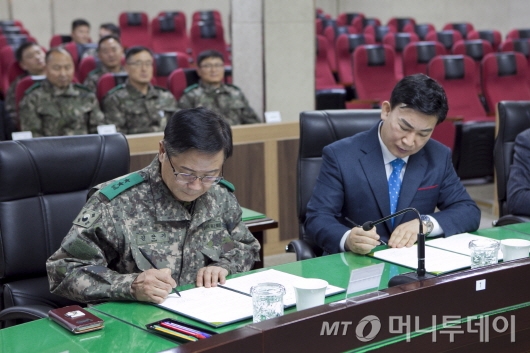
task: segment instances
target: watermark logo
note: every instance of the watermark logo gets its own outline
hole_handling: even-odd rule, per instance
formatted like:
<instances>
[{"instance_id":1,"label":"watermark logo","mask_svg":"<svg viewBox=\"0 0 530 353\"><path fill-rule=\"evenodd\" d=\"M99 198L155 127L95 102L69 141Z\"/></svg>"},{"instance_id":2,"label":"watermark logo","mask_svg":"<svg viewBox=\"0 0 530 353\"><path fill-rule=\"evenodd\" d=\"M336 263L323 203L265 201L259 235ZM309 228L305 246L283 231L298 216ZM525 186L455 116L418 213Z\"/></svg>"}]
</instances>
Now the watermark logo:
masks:
<instances>
[{"instance_id":1,"label":"watermark logo","mask_svg":"<svg viewBox=\"0 0 530 353\"><path fill-rule=\"evenodd\" d=\"M369 315L361 319L355 330L357 338L358 339L363 342L367 342L372 340L376 337L379 332L381 328L381 323L378 317L374 315ZM371 324L371 329L366 336L363 333L367 325Z\"/></svg>"}]
</instances>

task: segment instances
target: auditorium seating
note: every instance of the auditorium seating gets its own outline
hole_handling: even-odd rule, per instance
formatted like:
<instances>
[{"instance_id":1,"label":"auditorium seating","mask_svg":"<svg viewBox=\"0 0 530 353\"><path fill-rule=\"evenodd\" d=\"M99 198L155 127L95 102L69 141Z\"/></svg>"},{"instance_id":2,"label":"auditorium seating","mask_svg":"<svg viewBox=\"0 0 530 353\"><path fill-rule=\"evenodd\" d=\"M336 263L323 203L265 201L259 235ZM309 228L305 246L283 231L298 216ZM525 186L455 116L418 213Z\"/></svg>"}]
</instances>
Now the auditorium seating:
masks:
<instances>
[{"instance_id":1,"label":"auditorium seating","mask_svg":"<svg viewBox=\"0 0 530 353\"><path fill-rule=\"evenodd\" d=\"M10 83L9 77L12 64L16 62L15 53L16 47L10 45L6 45L0 49L0 92L6 93Z\"/></svg>"},{"instance_id":2,"label":"auditorium seating","mask_svg":"<svg viewBox=\"0 0 530 353\"><path fill-rule=\"evenodd\" d=\"M364 18L364 14L359 12L349 12L347 13L342 13L338 15L337 20L337 26L350 26L355 18L360 16Z\"/></svg>"},{"instance_id":3,"label":"auditorium seating","mask_svg":"<svg viewBox=\"0 0 530 353\"><path fill-rule=\"evenodd\" d=\"M421 41L419 42L413 42L408 44L403 51L403 72L404 76L420 73L427 74L427 66L429 62L434 56L446 54L446 49L440 42L434 41Z\"/></svg>"},{"instance_id":4,"label":"auditorium seating","mask_svg":"<svg viewBox=\"0 0 530 353\"><path fill-rule=\"evenodd\" d=\"M414 26L416 23L415 19L411 17L393 17L388 21L387 25L392 28L393 33L394 32L404 32L404 30L405 26L409 25L410 26Z\"/></svg>"},{"instance_id":5,"label":"auditorium seating","mask_svg":"<svg viewBox=\"0 0 530 353\"><path fill-rule=\"evenodd\" d=\"M502 37L500 32L497 30L473 30L468 33L467 39L471 40L476 39L482 39L487 41L491 44L493 51L498 51L500 45L502 41Z\"/></svg>"},{"instance_id":6,"label":"auditorium seating","mask_svg":"<svg viewBox=\"0 0 530 353\"><path fill-rule=\"evenodd\" d=\"M393 28L389 27L390 26L374 25L369 25L364 28L363 32L365 35L369 35L373 37L374 37L376 43L383 43L383 39L385 35L389 33L393 33Z\"/></svg>"},{"instance_id":7,"label":"auditorium seating","mask_svg":"<svg viewBox=\"0 0 530 353\"><path fill-rule=\"evenodd\" d=\"M453 46L456 42L463 39L463 38L460 32L455 30L445 30L439 31L429 32L426 36L426 41L437 41L443 44L449 54Z\"/></svg>"},{"instance_id":8,"label":"auditorium seating","mask_svg":"<svg viewBox=\"0 0 530 353\"><path fill-rule=\"evenodd\" d=\"M198 55L205 50L215 50L219 52L223 55L225 65L231 65L231 59L227 49L224 37L224 32L222 24L217 22L195 22L190 29L190 37L192 53L195 63Z\"/></svg>"},{"instance_id":9,"label":"auditorium seating","mask_svg":"<svg viewBox=\"0 0 530 353\"><path fill-rule=\"evenodd\" d=\"M387 44L393 48L395 52L395 69L396 75L399 79L403 78L403 51L406 45L412 42L418 42L419 40L418 36L414 33L396 33L392 32L386 34L383 39L383 44Z\"/></svg>"},{"instance_id":10,"label":"auditorium seating","mask_svg":"<svg viewBox=\"0 0 530 353\"><path fill-rule=\"evenodd\" d=\"M170 15L160 16L153 19L151 23L152 39L152 49L156 52L180 52L187 53L189 49L189 42L186 30L185 16L181 14L179 15Z\"/></svg>"},{"instance_id":11,"label":"auditorium seating","mask_svg":"<svg viewBox=\"0 0 530 353\"><path fill-rule=\"evenodd\" d=\"M126 48L139 45L151 48L151 39L148 16L146 12L122 12L119 16L119 27L121 31L121 37L120 37L122 45Z\"/></svg>"},{"instance_id":12,"label":"auditorium seating","mask_svg":"<svg viewBox=\"0 0 530 353\"><path fill-rule=\"evenodd\" d=\"M170 74L175 70L179 68L185 68L189 67L189 57L185 53L179 52L175 52L171 53L154 53L154 63L155 65L154 76L156 80L156 84L161 87L167 87L167 81Z\"/></svg>"},{"instance_id":13,"label":"auditorium seating","mask_svg":"<svg viewBox=\"0 0 530 353\"><path fill-rule=\"evenodd\" d=\"M478 93L482 93L481 80L481 63L485 55L493 52L490 42L480 39L475 39L473 40L462 40L455 43L452 49L453 54L457 54L466 55L470 57L474 60L475 64L475 68L476 74L475 73L476 89Z\"/></svg>"},{"instance_id":14,"label":"auditorium seating","mask_svg":"<svg viewBox=\"0 0 530 353\"><path fill-rule=\"evenodd\" d=\"M54 34L50 40L49 45L50 49L51 48L59 46L62 44L67 43L72 41L72 37L70 35L66 35L56 34L55 36Z\"/></svg>"},{"instance_id":15,"label":"auditorium seating","mask_svg":"<svg viewBox=\"0 0 530 353\"><path fill-rule=\"evenodd\" d=\"M443 27L443 30L455 30L461 33L463 39L466 39L469 32L474 30L474 26L471 23L467 22L457 22L453 23L449 23L447 24Z\"/></svg>"},{"instance_id":16,"label":"auditorium seating","mask_svg":"<svg viewBox=\"0 0 530 353\"><path fill-rule=\"evenodd\" d=\"M106 94L112 89L116 86L120 84L125 83L128 77L128 73L106 73L101 76L98 82L96 91L96 95L100 103L102 102Z\"/></svg>"},{"instance_id":17,"label":"auditorium seating","mask_svg":"<svg viewBox=\"0 0 530 353\"><path fill-rule=\"evenodd\" d=\"M519 39L530 38L530 28L525 28L527 29L513 29L509 31L506 37L508 39Z\"/></svg>"},{"instance_id":18,"label":"auditorium seating","mask_svg":"<svg viewBox=\"0 0 530 353\"><path fill-rule=\"evenodd\" d=\"M499 49L500 52L512 52L510 51L518 52L524 55L527 61L529 68L529 76L530 76L530 43L530 39L526 38L516 39L512 39L508 38L508 39L500 44ZM528 79L530 85L530 77Z\"/></svg>"},{"instance_id":19,"label":"auditorium seating","mask_svg":"<svg viewBox=\"0 0 530 353\"><path fill-rule=\"evenodd\" d=\"M357 33L363 33L363 30L368 26L381 26L381 21L377 18L367 18L363 16L359 16L355 18L354 18L352 22L352 25L355 29Z\"/></svg>"},{"instance_id":20,"label":"auditorium seating","mask_svg":"<svg viewBox=\"0 0 530 353\"><path fill-rule=\"evenodd\" d=\"M403 32L412 33L416 33L421 41L423 41L427 40L426 37L429 32L435 32L435 28L433 24L428 23L422 24L417 24L409 23L404 26L403 31Z\"/></svg>"},{"instance_id":21,"label":"auditorium seating","mask_svg":"<svg viewBox=\"0 0 530 353\"><path fill-rule=\"evenodd\" d=\"M83 58L80 63L77 71L77 75L79 82L83 83L87 77L90 72L101 66L101 62L97 56L88 56L84 58Z\"/></svg>"},{"instance_id":22,"label":"auditorium seating","mask_svg":"<svg viewBox=\"0 0 530 353\"><path fill-rule=\"evenodd\" d=\"M195 11L192 15L192 24L198 22L214 22L220 24L222 27L222 18L220 12L217 10L203 10L201 11Z\"/></svg>"},{"instance_id":23,"label":"auditorium seating","mask_svg":"<svg viewBox=\"0 0 530 353\"><path fill-rule=\"evenodd\" d=\"M337 62L335 48L335 44L338 37L343 34L351 34L355 32L354 26L340 26L328 26L324 31L324 36L328 42L328 47L327 45L328 50L327 55L330 67L333 72L337 72Z\"/></svg>"},{"instance_id":24,"label":"auditorium seating","mask_svg":"<svg viewBox=\"0 0 530 353\"><path fill-rule=\"evenodd\" d=\"M348 34L350 35L343 34L338 37L335 45L335 49L337 64L337 74L339 83L345 86L352 86L354 81L352 66L353 53L358 46L365 44L375 44L375 40L372 36L361 34Z\"/></svg>"}]
</instances>

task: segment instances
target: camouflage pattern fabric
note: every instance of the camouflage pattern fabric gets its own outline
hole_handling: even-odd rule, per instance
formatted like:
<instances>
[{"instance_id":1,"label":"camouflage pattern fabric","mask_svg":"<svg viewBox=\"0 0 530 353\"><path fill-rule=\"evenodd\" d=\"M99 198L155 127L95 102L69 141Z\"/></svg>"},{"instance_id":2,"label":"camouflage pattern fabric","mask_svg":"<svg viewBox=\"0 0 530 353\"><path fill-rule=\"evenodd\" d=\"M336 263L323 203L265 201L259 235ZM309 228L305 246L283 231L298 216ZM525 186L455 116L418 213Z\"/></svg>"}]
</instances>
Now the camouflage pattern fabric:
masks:
<instances>
[{"instance_id":1,"label":"camouflage pattern fabric","mask_svg":"<svg viewBox=\"0 0 530 353\"><path fill-rule=\"evenodd\" d=\"M6 92L5 97L5 102L4 106L7 113L11 119L15 128L18 128L20 125L16 108L16 87L19 81L28 75L24 74L16 77L16 78L9 86Z\"/></svg>"},{"instance_id":2,"label":"camouflage pattern fabric","mask_svg":"<svg viewBox=\"0 0 530 353\"><path fill-rule=\"evenodd\" d=\"M77 84L70 84L66 89L60 89L52 85L47 79L32 86L26 93L19 106L19 113L22 131L32 131L34 137L45 136L78 135L97 132L97 126L105 123L105 118L99 107L97 99L94 93L90 92L85 86Z\"/></svg>"},{"instance_id":3,"label":"camouflage pattern fabric","mask_svg":"<svg viewBox=\"0 0 530 353\"><path fill-rule=\"evenodd\" d=\"M83 84L87 87L93 92L95 93L97 89L97 84L102 75L109 72L102 64L101 67L95 69L90 72L87 76ZM120 71L121 73L125 72L123 68L121 68Z\"/></svg>"},{"instance_id":4,"label":"camouflage pattern fabric","mask_svg":"<svg viewBox=\"0 0 530 353\"><path fill-rule=\"evenodd\" d=\"M150 85L147 94L144 95L127 82L125 84L119 85L107 93L102 106L109 124L115 124L118 131L126 134L130 134L154 132L159 132L164 130L167 121L178 108L174 96L168 91L162 88Z\"/></svg>"},{"instance_id":5,"label":"camouflage pattern fabric","mask_svg":"<svg viewBox=\"0 0 530 353\"><path fill-rule=\"evenodd\" d=\"M254 110L250 107L246 98L241 90L234 85L224 84L217 88L200 81L199 84L193 85L187 88L178 103L179 108L183 109L200 107L204 107L214 111L219 114L231 125L259 123L260 122Z\"/></svg>"},{"instance_id":6,"label":"camouflage pattern fabric","mask_svg":"<svg viewBox=\"0 0 530 353\"><path fill-rule=\"evenodd\" d=\"M191 214L171 193L161 178L159 161L157 156L149 166L137 172L97 186L96 191L73 222L73 226L62 242L60 249L47 260L47 268L51 292L80 302L93 302L105 300L135 300L131 293L131 285L139 273L152 268L138 249L144 250L159 269L170 268L172 276L178 285L194 283L198 269L211 265L223 267L231 274L250 270L254 262L258 260L260 245L241 220L242 211L234 195L221 185L214 186L196 200Z\"/></svg>"}]
</instances>

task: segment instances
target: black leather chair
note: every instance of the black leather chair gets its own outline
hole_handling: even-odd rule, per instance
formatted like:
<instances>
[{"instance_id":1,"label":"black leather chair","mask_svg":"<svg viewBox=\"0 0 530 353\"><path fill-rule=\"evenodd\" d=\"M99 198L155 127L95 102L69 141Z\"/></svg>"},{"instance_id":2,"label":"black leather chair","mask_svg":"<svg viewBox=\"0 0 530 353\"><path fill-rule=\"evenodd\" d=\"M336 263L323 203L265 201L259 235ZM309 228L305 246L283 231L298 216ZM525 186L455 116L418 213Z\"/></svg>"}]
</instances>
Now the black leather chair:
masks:
<instances>
[{"instance_id":1,"label":"black leather chair","mask_svg":"<svg viewBox=\"0 0 530 353\"><path fill-rule=\"evenodd\" d=\"M368 130L380 120L381 110L329 110L327 111L308 111L300 113L300 134L299 153L297 165L297 210L299 225L299 239L291 241L286 248L286 252L295 252L297 260L302 260L322 255L322 250L306 234L304 224L306 217L307 203L311 197L322 162L322 151L325 146L340 139L348 137L360 132Z\"/></svg>"},{"instance_id":2,"label":"black leather chair","mask_svg":"<svg viewBox=\"0 0 530 353\"><path fill-rule=\"evenodd\" d=\"M530 218L516 215L508 214L507 205L507 183L509 175L510 167L513 162L513 151L516 137L521 132L530 128L530 101L502 101L498 103L498 111L497 115L498 123L498 133L495 141L494 154L498 206L500 219L494 222L494 226L501 226L509 224L525 222L530 222Z\"/></svg>"},{"instance_id":3,"label":"black leather chair","mask_svg":"<svg viewBox=\"0 0 530 353\"><path fill-rule=\"evenodd\" d=\"M69 230L75 217L86 202L87 194L91 187L128 173L130 156L126 137L120 134L92 135L38 138L26 140L0 142L0 310L0 321L18 318L32 318L45 317L49 309L72 304L72 301L50 293L45 264L48 257L58 249L62 240ZM5 326L15 323L10 320Z\"/></svg>"}]
</instances>

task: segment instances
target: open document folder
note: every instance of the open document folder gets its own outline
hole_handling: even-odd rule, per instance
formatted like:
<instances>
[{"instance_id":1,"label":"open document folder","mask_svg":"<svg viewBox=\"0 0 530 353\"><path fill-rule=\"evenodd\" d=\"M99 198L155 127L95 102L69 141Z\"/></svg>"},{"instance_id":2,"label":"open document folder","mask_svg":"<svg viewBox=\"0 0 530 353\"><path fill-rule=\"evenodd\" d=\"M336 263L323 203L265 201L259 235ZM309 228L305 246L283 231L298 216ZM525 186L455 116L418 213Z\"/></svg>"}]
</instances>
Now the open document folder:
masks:
<instances>
[{"instance_id":1,"label":"open document folder","mask_svg":"<svg viewBox=\"0 0 530 353\"><path fill-rule=\"evenodd\" d=\"M489 239L489 238L467 233L462 233L449 237L430 240L426 242L425 253L425 268L427 272L437 275L466 268L471 266L470 252L468 245L471 240L480 239ZM418 262L417 257L417 244L409 248L390 248L369 254L376 258L413 269L417 269ZM502 253L499 252L499 259L502 259Z\"/></svg>"},{"instance_id":2,"label":"open document folder","mask_svg":"<svg viewBox=\"0 0 530 353\"><path fill-rule=\"evenodd\" d=\"M286 307L294 306L296 302L295 293L292 284L302 277L271 269L227 280L225 284L210 288L199 287L187 290L180 291L181 297L171 293L166 300L158 306L215 327L223 326L238 321L251 318L253 314L252 303L250 292L251 287L259 283L270 282L282 284L285 288L284 303ZM344 292L344 288L328 285L326 292L326 296Z\"/></svg>"}]
</instances>

